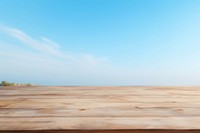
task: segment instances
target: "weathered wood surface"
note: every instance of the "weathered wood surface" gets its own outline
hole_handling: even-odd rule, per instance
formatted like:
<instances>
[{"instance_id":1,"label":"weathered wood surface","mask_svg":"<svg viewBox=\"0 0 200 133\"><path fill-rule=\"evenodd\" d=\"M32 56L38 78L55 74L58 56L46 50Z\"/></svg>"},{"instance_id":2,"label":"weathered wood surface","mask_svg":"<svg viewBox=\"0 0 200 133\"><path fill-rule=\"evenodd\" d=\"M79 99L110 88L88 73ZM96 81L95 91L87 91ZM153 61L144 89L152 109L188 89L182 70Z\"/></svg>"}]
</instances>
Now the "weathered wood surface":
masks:
<instances>
[{"instance_id":1,"label":"weathered wood surface","mask_svg":"<svg viewBox=\"0 0 200 133\"><path fill-rule=\"evenodd\" d=\"M165 130L189 130L200 131L200 87L61 87L45 86L41 87L37 86L38 87L0 87L0 131L8 131L6 132L29 130L48 130L50 133L50 130L75 130L101 130L134 130L140 132L138 129L144 130L153 129L161 130L165 133Z\"/></svg>"}]
</instances>

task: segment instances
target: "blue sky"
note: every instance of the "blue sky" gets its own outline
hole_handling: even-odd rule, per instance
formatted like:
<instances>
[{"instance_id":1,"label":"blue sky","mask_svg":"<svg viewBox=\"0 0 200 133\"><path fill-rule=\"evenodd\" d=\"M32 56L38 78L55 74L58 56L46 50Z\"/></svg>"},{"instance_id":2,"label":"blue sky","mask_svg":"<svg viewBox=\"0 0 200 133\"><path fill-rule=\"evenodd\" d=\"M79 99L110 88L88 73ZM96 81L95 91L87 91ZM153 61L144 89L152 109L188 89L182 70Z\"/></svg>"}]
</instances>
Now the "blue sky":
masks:
<instances>
[{"instance_id":1,"label":"blue sky","mask_svg":"<svg viewBox=\"0 0 200 133\"><path fill-rule=\"evenodd\" d=\"M7 80L13 82L40 84L43 85L200 85L200 0L59 0L0 0L0 80Z\"/></svg>"}]
</instances>

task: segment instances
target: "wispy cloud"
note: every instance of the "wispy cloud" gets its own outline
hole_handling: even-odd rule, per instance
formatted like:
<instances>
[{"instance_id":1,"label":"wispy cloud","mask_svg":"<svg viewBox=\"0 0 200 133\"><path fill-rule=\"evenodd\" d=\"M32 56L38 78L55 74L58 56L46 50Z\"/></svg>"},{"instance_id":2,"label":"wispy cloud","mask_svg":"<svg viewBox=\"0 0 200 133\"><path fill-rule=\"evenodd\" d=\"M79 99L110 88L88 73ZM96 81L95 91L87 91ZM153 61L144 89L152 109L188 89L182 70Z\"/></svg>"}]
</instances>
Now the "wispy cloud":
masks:
<instances>
[{"instance_id":1,"label":"wispy cloud","mask_svg":"<svg viewBox=\"0 0 200 133\"><path fill-rule=\"evenodd\" d=\"M107 72L112 69L109 68L110 65L107 58L103 57L97 57L88 53L78 53L71 51L62 51L62 46L57 43L46 37L42 37L38 39L32 37L23 31L19 29L14 28L2 25L0 25L0 34L7 39L2 38L0 41L0 59L1 63L0 68L0 80L9 80L15 82L30 82L36 84L68 85L72 84L77 85L92 84L101 81L97 78L104 77ZM14 41L8 41L12 39Z\"/></svg>"},{"instance_id":2,"label":"wispy cloud","mask_svg":"<svg viewBox=\"0 0 200 133\"><path fill-rule=\"evenodd\" d=\"M0 28L1 31L6 34L13 38L14 38L19 41L23 44L34 50L43 54L46 54L50 56L56 57L62 59L64 59L64 61L69 61L79 63L81 62L82 63L84 62L86 64L97 65L103 63L105 63L108 59L104 57L102 58L98 58L91 55L87 53L75 54L66 54L69 53L74 53L72 52L67 52L67 53L60 50L60 45L57 43L48 38L44 37L42 37L39 39L37 39L33 38L26 33L21 30L14 28L1 25Z\"/></svg>"}]
</instances>

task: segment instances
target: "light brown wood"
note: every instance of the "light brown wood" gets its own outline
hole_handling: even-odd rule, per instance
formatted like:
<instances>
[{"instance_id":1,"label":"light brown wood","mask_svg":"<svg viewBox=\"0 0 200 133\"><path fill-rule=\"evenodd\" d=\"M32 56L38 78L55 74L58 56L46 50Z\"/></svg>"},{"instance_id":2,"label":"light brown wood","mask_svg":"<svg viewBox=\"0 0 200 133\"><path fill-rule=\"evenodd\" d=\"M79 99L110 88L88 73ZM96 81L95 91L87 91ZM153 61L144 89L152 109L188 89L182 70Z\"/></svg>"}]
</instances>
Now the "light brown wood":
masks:
<instances>
[{"instance_id":1,"label":"light brown wood","mask_svg":"<svg viewBox=\"0 0 200 133\"><path fill-rule=\"evenodd\" d=\"M33 87L0 87L0 131L8 132L17 131L24 131L31 130L35 131L42 130L48 131L55 130L68 130L72 131L79 130L118 130L149 130L147 129L168 130L200 130L200 87L143 87L86 87L66 87L62 86L58 87L50 86L37 86Z\"/></svg>"}]
</instances>

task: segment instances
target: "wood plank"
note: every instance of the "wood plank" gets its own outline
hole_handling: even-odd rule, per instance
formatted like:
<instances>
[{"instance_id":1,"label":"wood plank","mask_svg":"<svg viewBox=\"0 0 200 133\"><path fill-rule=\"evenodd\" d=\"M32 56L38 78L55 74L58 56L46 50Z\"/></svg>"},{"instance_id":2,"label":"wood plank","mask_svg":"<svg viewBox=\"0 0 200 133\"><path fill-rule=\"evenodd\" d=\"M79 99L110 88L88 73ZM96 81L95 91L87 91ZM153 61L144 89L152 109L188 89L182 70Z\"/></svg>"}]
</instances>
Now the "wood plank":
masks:
<instances>
[{"instance_id":1,"label":"wood plank","mask_svg":"<svg viewBox=\"0 0 200 133\"><path fill-rule=\"evenodd\" d=\"M121 103L127 103L131 104L132 103L133 105L139 103L143 104L146 103L152 104L153 103L163 106L165 105L160 105L164 103L170 105L176 105L176 103L182 103L186 104L183 106L191 105L195 104L196 107L199 107L200 99L199 97L185 98L180 98L160 97L137 97L133 98L129 97L127 98L121 97L123 98L108 98L84 99L81 98L77 99L66 99L68 98L62 99L53 98L43 99L24 99L6 100L0 100L0 107L2 108L6 107L7 108L27 108L45 106L49 106L47 107L54 106L61 106L66 107L64 106L69 106L76 103L77 104L79 103L85 105L83 104L90 105L100 103L118 103L122 105L124 105Z\"/></svg>"},{"instance_id":2,"label":"wood plank","mask_svg":"<svg viewBox=\"0 0 200 133\"><path fill-rule=\"evenodd\" d=\"M139 103L141 102L135 103L137 102L132 103L128 103L112 102L106 102L108 103L100 102L90 102L89 104L88 100L78 101L79 100L75 101L71 100L72 101L67 101L63 99L48 99L48 101L46 101L38 99L33 99L35 100L29 100L30 102L32 104L29 104L29 102L24 103L26 104L21 103L15 104L19 101L6 101L1 103L1 109L6 108L4 109L9 109L16 108L14 109L22 108L31 109L36 108L34 109L43 108L52 108L50 109L57 108L64 108L62 109L69 108L80 108L105 107L117 107L115 106L125 107L127 106L131 108L142 108L140 109L147 108L154 108L152 107L159 108L163 108L167 107L176 108L198 108L200 107L200 103L193 103L175 102L166 103L160 102L150 103ZM46 98L45 100L47 100ZM53 102L50 102L51 101Z\"/></svg>"},{"instance_id":3,"label":"wood plank","mask_svg":"<svg viewBox=\"0 0 200 133\"><path fill-rule=\"evenodd\" d=\"M67 130L74 129L86 130L88 129L92 130L105 129L107 130L112 129L199 129L200 121L200 117L141 117L137 118L131 117L102 117L104 118L96 117L72 117L74 118L68 117L32 117L26 118L28 117L24 118L6 118L0 119L1 130L30 130L28 129L37 130L60 130L69 129Z\"/></svg>"},{"instance_id":4,"label":"wood plank","mask_svg":"<svg viewBox=\"0 0 200 133\"><path fill-rule=\"evenodd\" d=\"M138 129L140 130L136 129L130 129L128 130L19 130L15 131L17 130L5 131L0 131L0 133L199 133L200 131L200 130L175 130L169 129L165 130L159 129L152 129L148 130Z\"/></svg>"},{"instance_id":5,"label":"wood plank","mask_svg":"<svg viewBox=\"0 0 200 133\"><path fill-rule=\"evenodd\" d=\"M19 109L14 108L8 109L4 109L4 108L0 110L0 117L3 118L7 117L11 118L11 117L15 118L24 117L196 117L194 116L200 117L200 108L173 108L169 107L165 108L158 107L148 108L143 108L126 106L120 107L121 106L113 107L115 106L111 106L109 107L93 107L83 108L79 107L75 108L37 108L30 109L24 108L17 108Z\"/></svg>"},{"instance_id":6,"label":"wood plank","mask_svg":"<svg viewBox=\"0 0 200 133\"><path fill-rule=\"evenodd\" d=\"M156 91L159 95L161 94L165 94L163 95L170 94L190 94L200 94L200 89L196 89L196 91L191 89L184 90L178 89L179 90L174 90L160 89L162 90L154 89L144 89L140 88L140 89L133 88L121 90L107 90L107 92L105 89L95 90L75 90L77 89L71 90L67 90L69 89L63 90L56 90L58 89L51 90L46 89L45 91L43 87L43 90L38 90L40 89L35 90L31 89L32 90L27 89L27 90L22 89L24 90L19 89L13 90L0 89L0 95L23 95L28 94L26 95L34 94L32 95L42 94L40 95L48 94L69 95L111 95L109 94L118 95L122 94L135 95L150 94L154 94ZM106 91L106 93L104 92Z\"/></svg>"},{"instance_id":7,"label":"wood plank","mask_svg":"<svg viewBox=\"0 0 200 133\"><path fill-rule=\"evenodd\" d=\"M69 93L71 92L79 94L84 92L88 94L90 93L93 94L101 94L105 92L106 89L107 94L113 93L114 94L122 92L125 93L132 93L137 92L135 93L144 92L155 92L153 91L162 92L200 92L200 87L91 87L93 88L89 87L85 88L86 87L19 87L1 87L0 90L1 93L0 94L4 92L6 93L13 92L21 94L23 93L36 92L53 92L59 93L60 92Z\"/></svg>"}]
</instances>

